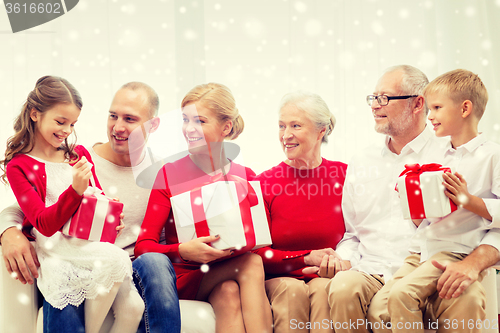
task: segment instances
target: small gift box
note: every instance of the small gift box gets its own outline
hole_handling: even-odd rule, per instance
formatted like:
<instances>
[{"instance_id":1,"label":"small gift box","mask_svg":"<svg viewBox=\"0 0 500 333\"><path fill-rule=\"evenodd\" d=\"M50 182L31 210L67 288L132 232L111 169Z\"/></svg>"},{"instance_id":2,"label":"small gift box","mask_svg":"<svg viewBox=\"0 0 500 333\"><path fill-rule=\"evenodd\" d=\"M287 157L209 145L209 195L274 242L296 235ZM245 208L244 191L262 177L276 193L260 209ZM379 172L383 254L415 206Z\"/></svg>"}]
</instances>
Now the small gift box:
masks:
<instances>
[{"instance_id":1,"label":"small gift box","mask_svg":"<svg viewBox=\"0 0 500 333\"><path fill-rule=\"evenodd\" d=\"M87 240L114 243L116 239L117 233L116 227L120 224L120 215L123 210L123 203L115 201L110 198L105 196L99 188L90 185L85 192L81 203L77 211L63 227L62 233L74 237Z\"/></svg>"},{"instance_id":2,"label":"small gift box","mask_svg":"<svg viewBox=\"0 0 500 333\"><path fill-rule=\"evenodd\" d=\"M457 209L455 203L445 195L445 188L442 183L444 181L442 176L444 172L453 172L450 168L441 166L440 164L425 164L420 166L419 164L414 164L410 165L405 165L405 170L401 173L397 183L403 215L405 219L439 218L449 214Z\"/></svg>"},{"instance_id":3,"label":"small gift box","mask_svg":"<svg viewBox=\"0 0 500 333\"><path fill-rule=\"evenodd\" d=\"M171 202L179 242L186 242L198 237L220 234L220 239L210 244L215 248L223 250L232 249L247 251L272 244L260 185L258 181L247 181L235 176L226 176L230 181L218 181L210 183L201 187L172 197Z\"/></svg>"}]
</instances>

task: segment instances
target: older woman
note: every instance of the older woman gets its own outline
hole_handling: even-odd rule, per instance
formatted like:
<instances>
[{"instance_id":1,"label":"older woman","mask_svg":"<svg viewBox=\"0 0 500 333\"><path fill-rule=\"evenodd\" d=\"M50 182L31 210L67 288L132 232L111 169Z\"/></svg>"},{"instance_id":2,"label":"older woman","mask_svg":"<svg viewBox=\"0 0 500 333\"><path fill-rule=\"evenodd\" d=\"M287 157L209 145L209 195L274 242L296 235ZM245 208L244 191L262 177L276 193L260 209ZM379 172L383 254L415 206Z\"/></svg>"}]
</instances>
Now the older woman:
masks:
<instances>
[{"instance_id":1,"label":"older woman","mask_svg":"<svg viewBox=\"0 0 500 333\"><path fill-rule=\"evenodd\" d=\"M286 157L285 161L257 176L261 182L264 198L268 209L270 227L273 245L256 251L263 258L266 275L266 293L272 305L275 328L275 332L331 332L329 308L325 286L331 277L339 270L348 269L348 264L339 260L333 249L342 238L345 230L341 209L341 198L346 168L346 164L327 160L321 157L321 145L326 142L335 125L335 119L322 98L315 94L300 91L285 95L282 100L279 115L279 139Z\"/></svg>"},{"instance_id":2,"label":"older woman","mask_svg":"<svg viewBox=\"0 0 500 333\"><path fill-rule=\"evenodd\" d=\"M158 252L167 255L173 263L176 273L179 299L193 299L207 301L212 304L216 318L216 332L264 333L272 331L271 311L266 296L264 286L264 273L261 258L252 252L233 257L233 251L214 249L209 243L219 241L219 236L201 237L179 244L171 208L171 197L194 189L211 182L219 176L226 175L249 179L255 176L253 171L235 163L227 158L223 143L224 139L235 139L243 131L244 123L237 110L233 96L229 89L222 84L210 83L197 86L186 95L182 102L183 131L188 147L189 155L174 162L165 164L159 172L149 200L148 206L135 249L135 255L138 256L146 252ZM161 232L165 229L166 244L159 244Z\"/></svg>"}]
</instances>

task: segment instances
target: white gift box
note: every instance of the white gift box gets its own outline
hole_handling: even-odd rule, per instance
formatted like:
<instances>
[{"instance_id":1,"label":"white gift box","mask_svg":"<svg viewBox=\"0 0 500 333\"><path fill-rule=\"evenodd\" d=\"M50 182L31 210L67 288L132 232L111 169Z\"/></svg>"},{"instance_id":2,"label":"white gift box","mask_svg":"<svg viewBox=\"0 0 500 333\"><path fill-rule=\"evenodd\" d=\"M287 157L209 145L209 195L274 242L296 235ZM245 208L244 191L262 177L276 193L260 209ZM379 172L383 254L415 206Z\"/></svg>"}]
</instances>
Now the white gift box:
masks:
<instances>
[{"instance_id":1,"label":"white gift box","mask_svg":"<svg viewBox=\"0 0 500 333\"><path fill-rule=\"evenodd\" d=\"M171 203L179 242L186 242L198 237L195 225L195 220L192 208L196 205L202 205L210 235L220 235L220 239L210 244L215 248L223 250L230 249L237 249L250 250L270 245L272 244L263 198L259 181L244 182L252 187L255 192L258 201L257 205L250 207L251 219L249 227L245 228L237 192L235 181L219 181L201 187L201 198L192 198L193 190L171 197ZM255 245L251 247L247 243L246 234L255 234Z\"/></svg>"},{"instance_id":2,"label":"white gift box","mask_svg":"<svg viewBox=\"0 0 500 333\"><path fill-rule=\"evenodd\" d=\"M418 175L406 175L399 177L397 185L399 193L401 206L403 213L405 219L439 218L447 215L457 209L456 205L445 194L445 188L443 184L443 175L444 171L426 171ZM409 181L418 182L414 185L419 187L417 190L413 189L412 192L408 193L407 186L407 176Z\"/></svg>"}]
</instances>

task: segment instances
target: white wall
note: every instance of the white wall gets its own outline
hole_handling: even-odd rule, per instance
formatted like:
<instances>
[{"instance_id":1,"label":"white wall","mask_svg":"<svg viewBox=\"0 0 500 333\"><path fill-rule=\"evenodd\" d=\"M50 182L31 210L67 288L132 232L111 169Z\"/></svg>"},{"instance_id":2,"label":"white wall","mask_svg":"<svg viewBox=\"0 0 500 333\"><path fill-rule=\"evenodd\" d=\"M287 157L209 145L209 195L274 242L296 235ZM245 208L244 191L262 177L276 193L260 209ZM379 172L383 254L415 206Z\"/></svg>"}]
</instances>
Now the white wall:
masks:
<instances>
[{"instance_id":1,"label":"white wall","mask_svg":"<svg viewBox=\"0 0 500 333\"><path fill-rule=\"evenodd\" d=\"M162 113L177 109L185 93L196 84L212 81L226 84L233 92L246 124L245 131L236 141L241 147L245 163L258 173L280 162L283 158L277 136L277 109L280 99L286 92L301 88L318 93L324 98L338 119L329 144L323 147L323 157L347 162L355 151L383 137L373 131L373 121L364 97L371 92L382 70L390 66L403 63L420 67L431 79L454 68L466 68L479 74L489 90L490 100L480 127L492 140L500 142L500 83L500 63L493 56L500 54L500 0L430 0L251 0L141 0L80 0L76 8L56 20L24 32L12 34L6 13L0 8L0 105L2 117L0 124L0 143L12 134L12 123L28 93L40 76L49 74L63 76L73 83L83 96L84 108L77 126L79 142L87 145L106 140L106 115L114 92L125 82L137 80L150 84L160 95ZM0 190L0 209L13 200L6 189Z\"/></svg>"}]
</instances>

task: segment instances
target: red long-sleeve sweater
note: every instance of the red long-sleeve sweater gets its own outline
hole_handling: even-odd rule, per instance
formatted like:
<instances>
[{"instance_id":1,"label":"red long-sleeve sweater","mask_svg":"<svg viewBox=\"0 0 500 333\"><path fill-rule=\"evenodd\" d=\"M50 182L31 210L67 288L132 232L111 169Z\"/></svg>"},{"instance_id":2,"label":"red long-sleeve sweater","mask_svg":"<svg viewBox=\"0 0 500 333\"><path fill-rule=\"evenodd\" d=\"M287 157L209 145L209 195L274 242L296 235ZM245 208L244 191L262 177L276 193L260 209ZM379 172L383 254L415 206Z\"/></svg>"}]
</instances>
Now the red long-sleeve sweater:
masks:
<instances>
[{"instance_id":1,"label":"red long-sleeve sweater","mask_svg":"<svg viewBox=\"0 0 500 333\"><path fill-rule=\"evenodd\" d=\"M254 252L262 256L267 278L286 276L309 280L317 275L303 275L301 271L305 267L304 256L317 249L331 248L335 249L338 242L342 239L345 229L341 208L342 192L347 165L343 163L323 159L321 164L318 168L300 170L289 166L283 162L257 176L255 180L259 179L267 207L271 236L273 242L272 246L259 249Z\"/></svg>"},{"instance_id":2,"label":"red long-sleeve sweater","mask_svg":"<svg viewBox=\"0 0 500 333\"><path fill-rule=\"evenodd\" d=\"M43 235L49 237L61 229L78 208L83 197L78 195L71 185L63 192L56 203L48 207L45 207L46 188L47 184L45 169L45 164L25 154L18 154L7 165L6 171L9 183L25 216L23 223L23 231L28 237L32 238L30 231L34 227ZM89 153L83 146L80 145L75 147L75 151L80 157L85 156L90 163L93 163ZM92 172L97 183L96 186L100 187L96 177L94 167L92 167Z\"/></svg>"}]
</instances>

